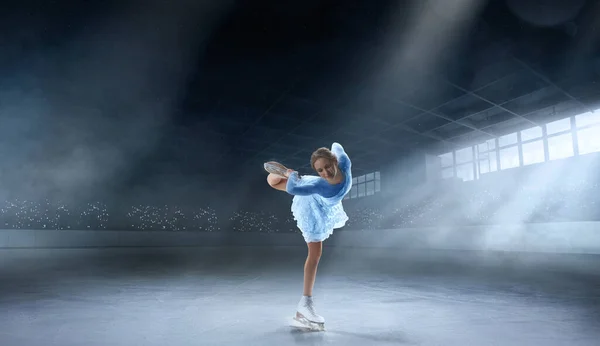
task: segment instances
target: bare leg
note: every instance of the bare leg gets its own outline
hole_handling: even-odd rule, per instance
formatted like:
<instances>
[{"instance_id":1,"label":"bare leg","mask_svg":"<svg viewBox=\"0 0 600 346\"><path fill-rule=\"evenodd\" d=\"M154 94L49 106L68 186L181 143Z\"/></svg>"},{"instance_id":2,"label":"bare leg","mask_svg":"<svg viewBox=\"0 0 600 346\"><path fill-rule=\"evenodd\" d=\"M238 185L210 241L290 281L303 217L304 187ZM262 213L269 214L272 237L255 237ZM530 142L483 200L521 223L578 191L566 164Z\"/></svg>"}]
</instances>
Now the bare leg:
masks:
<instances>
[{"instance_id":1,"label":"bare leg","mask_svg":"<svg viewBox=\"0 0 600 346\"><path fill-rule=\"evenodd\" d=\"M315 330L324 330L324 318L316 313L312 296L318 264L321 256L322 248L322 242L312 242L307 243L308 249L308 254L304 268L304 282L303 295L298 304L295 320L301 323L305 327Z\"/></svg>"},{"instance_id":2,"label":"bare leg","mask_svg":"<svg viewBox=\"0 0 600 346\"><path fill-rule=\"evenodd\" d=\"M317 269L320 259L322 252L322 242L312 242L307 244L308 248L308 255L305 263L304 270L304 284L303 295L311 297L316 277Z\"/></svg>"},{"instance_id":3,"label":"bare leg","mask_svg":"<svg viewBox=\"0 0 600 346\"><path fill-rule=\"evenodd\" d=\"M270 173L267 177L267 181L269 185L275 189L282 191L286 191L287 179L277 175Z\"/></svg>"}]
</instances>

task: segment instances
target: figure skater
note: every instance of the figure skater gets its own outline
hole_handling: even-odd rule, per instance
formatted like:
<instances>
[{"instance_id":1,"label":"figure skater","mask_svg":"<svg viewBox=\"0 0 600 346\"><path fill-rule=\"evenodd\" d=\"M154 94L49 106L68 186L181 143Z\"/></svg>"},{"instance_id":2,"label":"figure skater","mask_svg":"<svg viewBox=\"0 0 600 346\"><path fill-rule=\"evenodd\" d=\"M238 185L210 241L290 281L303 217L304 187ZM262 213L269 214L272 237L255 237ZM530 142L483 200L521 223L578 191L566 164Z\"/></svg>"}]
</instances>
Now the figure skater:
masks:
<instances>
[{"instance_id":1,"label":"figure skater","mask_svg":"<svg viewBox=\"0 0 600 346\"><path fill-rule=\"evenodd\" d=\"M284 175L271 173L266 177L269 185L277 190L284 191L294 196L291 207L292 213L308 247L308 254L304 268L304 282L303 295L300 300L294 320L311 329L324 330L324 318L316 313L312 297L318 264L322 253L322 242L332 234L334 229L342 228L348 219L342 205L343 198L350 190L352 185L351 162L340 143L333 143L331 149L325 148L319 148L311 155L311 166L317 172L318 176L309 175L300 177L297 172L280 165L279 170Z\"/></svg>"}]
</instances>

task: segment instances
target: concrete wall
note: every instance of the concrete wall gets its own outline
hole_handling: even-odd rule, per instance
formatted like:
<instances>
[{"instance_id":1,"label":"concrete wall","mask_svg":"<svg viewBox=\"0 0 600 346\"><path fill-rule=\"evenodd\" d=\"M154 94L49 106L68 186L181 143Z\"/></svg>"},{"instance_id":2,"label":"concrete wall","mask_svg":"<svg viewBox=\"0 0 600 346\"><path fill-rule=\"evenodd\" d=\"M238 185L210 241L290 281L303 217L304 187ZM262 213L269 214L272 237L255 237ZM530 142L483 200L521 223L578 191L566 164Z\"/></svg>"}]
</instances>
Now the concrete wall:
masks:
<instances>
[{"instance_id":1,"label":"concrete wall","mask_svg":"<svg viewBox=\"0 0 600 346\"><path fill-rule=\"evenodd\" d=\"M430 228L416 228L361 231L339 230L326 242L326 246L413 249L491 251L543 252L585 254L600 254L600 222L578 222L576 223L557 223L476 227ZM0 230L0 248L71 248L94 247L146 247L150 246L165 247L200 246L304 246L303 238L297 233L284 233L278 234L227 232L208 233L204 232L169 232L66 230Z\"/></svg>"}]
</instances>

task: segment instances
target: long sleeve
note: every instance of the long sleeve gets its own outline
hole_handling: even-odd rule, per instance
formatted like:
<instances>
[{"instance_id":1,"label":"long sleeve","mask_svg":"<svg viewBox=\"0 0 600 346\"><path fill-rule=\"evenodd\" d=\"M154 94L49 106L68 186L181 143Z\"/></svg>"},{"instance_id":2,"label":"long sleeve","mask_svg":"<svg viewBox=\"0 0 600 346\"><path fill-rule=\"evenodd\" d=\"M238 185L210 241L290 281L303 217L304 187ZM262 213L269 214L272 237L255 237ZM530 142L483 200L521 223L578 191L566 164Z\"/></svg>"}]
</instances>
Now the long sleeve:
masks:
<instances>
[{"instance_id":1,"label":"long sleeve","mask_svg":"<svg viewBox=\"0 0 600 346\"><path fill-rule=\"evenodd\" d=\"M351 163L350 159L340 144L336 142L335 141L332 145L331 150L333 154L337 157L339 166L342 170L346 171L350 169L351 165Z\"/></svg>"},{"instance_id":2,"label":"long sleeve","mask_svg":"<svg viewBox=\"0 0 600 346\"><path fill-rule=\"evenodd\" d=\"M302 179L299 178L297 172L293 172L289 177L286 186L286 190L289 194L294 195L306 196L309 195L317 194L327 198L334 196L336 192L333 186L322 179L317 177L307 176Z\"/></svg>"}]
</instances>

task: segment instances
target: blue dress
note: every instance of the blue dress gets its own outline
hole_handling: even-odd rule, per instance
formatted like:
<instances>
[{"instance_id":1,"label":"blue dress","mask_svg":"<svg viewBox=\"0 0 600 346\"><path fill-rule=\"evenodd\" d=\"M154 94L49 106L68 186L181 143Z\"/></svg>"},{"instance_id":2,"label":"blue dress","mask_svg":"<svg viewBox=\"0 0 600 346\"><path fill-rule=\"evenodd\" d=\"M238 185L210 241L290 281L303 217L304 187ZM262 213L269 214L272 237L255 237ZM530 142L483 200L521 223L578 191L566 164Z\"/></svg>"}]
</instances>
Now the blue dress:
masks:
<instances>
[{"instance_id":1,"label":"blue dress","mask_svg":"<svg viewBox=\"0 0 600 346\"><path fill-rule=\"evenodd\" d=\"M332 143L331 152L337 157L339 168L344 175L344 180L338 184L331 184L321 177L309 175L300 177L296 171L289 176L286 186L286 190L289 194L294 195L291 207L291 211L306 242L322 242L332 234L334 229L343 227L348 219L342 204L343 197L350 191L352 185L351 162L340 143Z\"/></svg>"}]
</instances>

